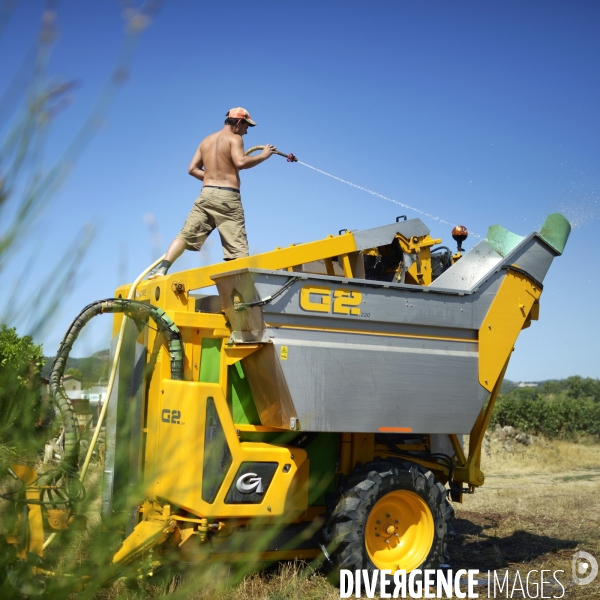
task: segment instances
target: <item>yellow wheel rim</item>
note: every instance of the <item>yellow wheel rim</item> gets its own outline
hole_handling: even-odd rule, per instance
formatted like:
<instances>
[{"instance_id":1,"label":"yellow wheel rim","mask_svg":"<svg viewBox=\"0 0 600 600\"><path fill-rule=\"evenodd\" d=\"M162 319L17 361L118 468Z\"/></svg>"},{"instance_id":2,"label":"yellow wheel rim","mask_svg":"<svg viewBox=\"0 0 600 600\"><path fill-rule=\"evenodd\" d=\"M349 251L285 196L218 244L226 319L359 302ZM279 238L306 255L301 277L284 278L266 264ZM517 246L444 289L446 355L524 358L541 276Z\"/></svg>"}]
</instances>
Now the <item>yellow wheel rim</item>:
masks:
<instances>
[{"instance_id":1,"label":"yellow wheel rim","mask_svg":"<svg viewBox=\"0 0 600 600\"><path fill-rule=\"evenodd\" d=\"M387 569L392 571L401 570L411 571L419 566L430 553L434 536L434 521L433 516L426 502L416 493L406 490L397 490L387 494L378 500L368 515L365 532L365 544L368 555L375 566L380 570Z\"/></svg>"}]
</instances>

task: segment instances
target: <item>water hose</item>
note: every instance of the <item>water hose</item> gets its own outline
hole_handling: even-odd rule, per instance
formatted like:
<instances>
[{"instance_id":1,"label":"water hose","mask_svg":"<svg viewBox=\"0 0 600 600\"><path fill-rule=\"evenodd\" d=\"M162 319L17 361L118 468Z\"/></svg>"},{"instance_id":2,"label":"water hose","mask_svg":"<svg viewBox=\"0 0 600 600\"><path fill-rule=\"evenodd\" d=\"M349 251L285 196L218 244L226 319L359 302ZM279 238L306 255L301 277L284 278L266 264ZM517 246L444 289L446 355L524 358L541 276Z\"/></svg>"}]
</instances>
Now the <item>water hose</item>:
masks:
<instances>
[{"instance_id":1,"label":"water hose","mask_svg":"<svg viewBox=\"0 0 600 600\"><path fill-rule=\"evenodd\" d=\"M298 159L292 153L286 154L277 150L276 154L286 158L288 162L298 162ZM254 152L260 150L262 150L266 147L263 145L258 145L251 148L245 152L245 155L248 156Z\"/></svg>"},{"instance_id":2,"label":"water hose","mask_svg":"<svg viewBox=\"0 0 600 600\"><path fill-rule=\"evenodd\" d=\"M106 397L99 416L97 425L85 459L80 478L82 481L84 478L103 423L114 383L119 358L126 324L126 317L124 317L121 326L109 379ZM133 299L136 290L141 280L157 266L161 263L164 258L164 254L141 273L134 281L128 293L127 299Z\"/></svg>"},{"instance_id":3,"label":"water hose","mask_svg":"<svg viewBox=\"0 0 600 600\"><path fill-rule=\"evenodd\" d=\"M287 282L277 291L271 295L258 301L251 302L247 303L243 302L238 302L234 301L234 310L237 312L245 311L250 308L256 307L263 306L270 303L277 298L296 282L303 279L297 276L294 276Z\"/></svg>"},{"instance_id":4,"label":"water hose","mask_svg":"<svg viewBox=\"0 0 600 600\"><path fill-rule=\"evenodd\" d=\"M104 421L116 374L126 323L128 316L137 321L147 321L149 317L154 320L159 331L165 335L168 341L171 364L171 375L173 379L183 379L183 351L180 333L174 323L161 309L143 302L133 300L136 289L142 279L163 260L164 255L140 274L130 288L127 299L108 299L95 302L85 307L71 325L61 343L50 377L50 391L58 406L65 430L65 448L61 464L65 464L64 473L77 473L80 436L77 416L61 382L69 353L83 326L96 315L104 313L124 313L123 319L115 351L106 397L78 480L83 482ZM43 545L44 550L56 536L53 532Z\"/></svg>"}]
</instances>

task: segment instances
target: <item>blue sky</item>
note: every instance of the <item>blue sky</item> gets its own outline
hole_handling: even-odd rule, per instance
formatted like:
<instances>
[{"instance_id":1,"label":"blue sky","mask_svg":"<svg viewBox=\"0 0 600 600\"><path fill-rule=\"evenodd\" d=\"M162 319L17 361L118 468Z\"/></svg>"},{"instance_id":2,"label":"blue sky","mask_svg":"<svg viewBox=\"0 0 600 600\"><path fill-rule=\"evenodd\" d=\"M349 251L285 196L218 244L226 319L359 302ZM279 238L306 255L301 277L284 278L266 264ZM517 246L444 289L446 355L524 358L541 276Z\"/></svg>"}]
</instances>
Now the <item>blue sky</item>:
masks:
<instances>
[{"instance_id":1,"label":"blue sky","mask_svg":"<svg viewBox=\"0 0 600 600\"><path fill-rule=\"evenodd\" d=\"M42 212L0 276L1 289L12 291L24 268L28 276L15 295L25 304L86 223L93 223L95 233L73 289L68 290L50 327L32 335L52 355L69 323L86 303L112 295L117 285L131 280L164 251L182 224L201 186L186 171L199 140L221 127L226 110L237 105L247 108L258 124L245 139L246 146L270 143L313 166L485 236L488 225L501 224L522 236L539 227L548 213L562 211L575 225L564 256L555 261L545 282L540 319L520 336L506 377L515 380L538 380L576 375L600 378L597 262L599 211L600 6L597 2L511 1L499 2L463 1L327 2L196 2L183 0L166 2L141 36L129 77L62 189ZM321 238L342 228L361 229L393 222L402 208L276 156L241 176L251 253ZM49 65L49 78L80 81L70 104L52 123L45 154L48 165L59 156L83 123L115 65L125 29L119 2L66 0L58 4L58 36ZM19 2L0 39L0 94L15 72L37 33L43 2ZM83 333L74 353L83 356L108 345L109 316ZM221 260L220 244L216 233L201 253L186 253L173 269L183 269ZM451 244L450 227L424 218L433 235ZM27 323L13 323L25 334Z\"/></svg>"}]
</instances>

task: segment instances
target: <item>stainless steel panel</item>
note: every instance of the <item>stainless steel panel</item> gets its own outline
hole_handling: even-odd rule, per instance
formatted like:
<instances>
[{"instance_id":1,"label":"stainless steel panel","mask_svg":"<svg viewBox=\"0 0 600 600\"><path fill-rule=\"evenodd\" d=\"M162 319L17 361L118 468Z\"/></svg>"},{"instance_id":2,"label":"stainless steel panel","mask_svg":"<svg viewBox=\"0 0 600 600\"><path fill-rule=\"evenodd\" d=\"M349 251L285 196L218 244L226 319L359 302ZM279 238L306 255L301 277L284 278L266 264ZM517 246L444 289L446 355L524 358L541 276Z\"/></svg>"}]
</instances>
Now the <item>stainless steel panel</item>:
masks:
<instances>
[{"instance_id":1,"label":"stainless steel panel","mask_svg":"<svg viewBox=\"0 0 600 600\"><path fill-rule=\"evenodd\" d=\"M234 327L233 339L243 342L250 339L268 342L264 349L250 356L244 364L263 424L289 428L289 418L297 417L302 430L341 432L377 432L382 427L408 428L416 433L443 434L470 432L488 394L478 381L478 331L507 272L501 267L516 264L537 279L542 280L555 254L535 233L526 238L504 259L485 242L481 242L430 287L341 278L315 274L304 274L278 297L260 308L259 312L240 317L233 312L232 289L244 290L244 301L263 299L276 294L296 273L249 269L215 277L226 313ZM361 295L355 315L333 308L339 289ZM371 231L363 240L367 247L380 244L378 236L395 235L395 225Z\"/></svg>"},{"instance_id":2,"label":"stainless steel panel","mask_svg":"<svg viewBox=\"0 0 600 600\"><path fill-rule=\"evenodd\" d=\"M492 273L488 279L474 295L456 291L441 290L406 284L394 284L352 279L346 280L316 275L306 275L301 281L297 282L272 302L262 307L264 319L268 321L277 321L277 315L294 315L310 317L319 316L326 321L321 323L322 327L370 328L372 323L418 325L433 327L478 329L506 272ZM333 293L339 289L353 289L362 293L361 315L348 315L329 313L316 313L304 310L300 304L300 291L304 286L327 286ZM265 272L250 270L259 297L265 298L281 288L289 279L288 275L281 272Z\"/></svg>"},{"instance_id":3,"label":"stainless steel panel","mask_svg":"<svg viewBox=\"0 0 600 600\"><path fill-rule=\"evenodd\" d=\"M478 353L478 341L474 338L467 338L463 340L451 339L440 339L400 335L396 336L382 335L367 335L356 332L343 331L311 330L293 328L289 329L284 326L280 328L267 328L266 333L271 341L278 344L282 338L294 343L306 346L312 343L337 347L371 347L375 349L393 352L428 350L442 354L457 352L461 354L466 352L472 355Z\"/></svg>"},{"instance_id":4,"label":"stainless steel panel","mask_svg":"<svg viewBox=\"0 0 600 600\"><path fill-rule=\"evenodd\" d=\"M298 415L295 409L274 345L268 344L242 361L243 368L249 384L262 424L274 427L289 428L291 418L298 419Z\"/></svg>"},{"instance_id":5,"label":"stainless steel panel","mask_svg":"<svg viewBox=\"0 0 600 600\"><path fill-rule=\"evenodd\" d=\"M261 340L261 333L264 329L264 324L261 307L257 307L238 312L234 310L234 297L245 303L261 300L256 289L253 278L246 270L232 272L225 277L215 278L219 294L227 317L234 331L243 333L239 336L241 341L249 342Z\"/></svg>"},{"instance_id":6,"label":"stainless steel panel","mask_svg":"<svg viewBox=\"0 0 600 600\"><path fill-rule=\"evenodd\" d=\"M515 264L540 282L543 282L554 258L559 255L557 251L552 248L537 236L530 236L519 246L507 256L505 264Z\"/></svg>"},{"instance_id":7,"label":"stainless steel panel","mask_svg":"<svg viewBox=\"0 0 600 600\"><path fill-rule=\"evenodd\" d=\"M432 454L444 454L450 457L454 455L454 449L451 441L449 435L445 434L432 434L430 437L430 446ZM463 435L459 435L458 439L460 446L464 449Z\"/></svg>"},{"instance_id":8,"label":"stainless steel panel","mask_svg":"<svg viewBox=\"0 0 600 600\"><path fill-rule=\"evenodd\" d=\"M477 381L478 362L476 353L463 350L441 350L425 347L418 349L404 347L400 344L394 347L356 344L309 342L281 338L274 340L279 355L282 346L287 346L287 360L280 362L303 430L349 432L378 432L383 427L409 428L416 433L469 433L480 411L486 394Z\"/></svg>"},{"instance_id":9,"label":"stainless steel panel","mask_svg":"<svg viewBox=\"0 0 600 600\"><path fill-rule=\"evenodd\" d=\"M414 236L421 237L431 233L428 227L418 218L405 221L400 221L396 223L366 230L353 232L357 250L359 251L389 244L392 242L397 233L408 239Z\"/></svg>"},{"instance_id":10,"label":"stainless steel panel","mask_svg":"<svg viewBox=\"0 0 600 600\"><path fill-rule=\"evenodd\" d=\"M327 275L327 268L324 260L320 260L307 263L294 267L294 272L317 274L323 275ZM332 265L335 276L343 277L344 273L342 268L338 261L332 259Z\"/></svg>"},{"instance_id":11,"label":"stainless steel panel","mask_svg":"<svg viewBox=\"0 0 600 600\"><path fill-rule=\"evenodd\" d=\"M481 241L461 258L461 259L436 279L429 287L435 289L441 288L458 290L467 292L475 286L502 261L502 257L484 241Z\"/></svg>"},{"instance_id":12,"label":"stainless steel panel","mask_svg":"<svg viewBox=\"0 0 600 600\"><path fill-rule=\"evenodd\" d=\"M345 333L267 328L267 332L273 343L243 361L244 366L263 424L288 428L291 415L298 417L300 429L314 431L380 431L380 427L409 427L416 433L467 433L471 428L487 395L477 382L477 344L475 340L460 342L445 340L385 337Z\"/></svg>"},{"instance_id":13,"label":"stainless steel panel","mask_svg":"<svg viewBox=\"0 0 600 600\"><path fill-rule=\"evenodd\" d=\"M354 332L364 334L363 338L368 339L370 335L395 336L401 335L406 336L420 337L424 336L438 338L456 338L466 340L477 340L478 332L475 328L442 327L431 325L426 325L402 323L391 323L369 320L353 320L344 327L345 323L336 322L328 324L333 328L342 332L346 331L350 333ZM271 330L303 328L307 330L318 339L323 327L323 317L316 317L303 315L285 314L272 314L266 324L266 333L262 336L268 341Z\"/></svg>"}]
</instances>

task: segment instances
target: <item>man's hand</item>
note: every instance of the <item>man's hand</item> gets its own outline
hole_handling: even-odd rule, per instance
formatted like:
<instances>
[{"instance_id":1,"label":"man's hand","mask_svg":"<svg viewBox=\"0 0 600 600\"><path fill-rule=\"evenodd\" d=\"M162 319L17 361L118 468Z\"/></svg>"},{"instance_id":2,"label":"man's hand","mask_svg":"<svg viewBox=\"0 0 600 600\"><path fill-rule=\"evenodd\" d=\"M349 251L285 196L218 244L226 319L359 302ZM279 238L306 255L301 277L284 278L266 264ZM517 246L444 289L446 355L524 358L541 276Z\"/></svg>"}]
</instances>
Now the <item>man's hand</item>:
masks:
<instances>
[{"instance_id":1,"label":"man's hand","mask_svg":"<svg viewBox=\"0 0 600 600\"><path fill-rule=\"evenodd\" d=\"M266 144L264 148L261 153L265 158L266 159L278 152L277 148L270 144Z\"/></svg>"},{"instance_id":2,"label":"man's hand","mask_svg":"<svg viewBox=\"0 0 600 600\"><path fill-rule=\"evenodd\" d=\"M231 152L232 160L235 167L239 170L251 168L263 162L275 153L277 152L277 148L269 144L265 145L265 146L260 154L252 156L245 156L241 136L235 136L232 141Z\"/></svg>"}]
</instances>

